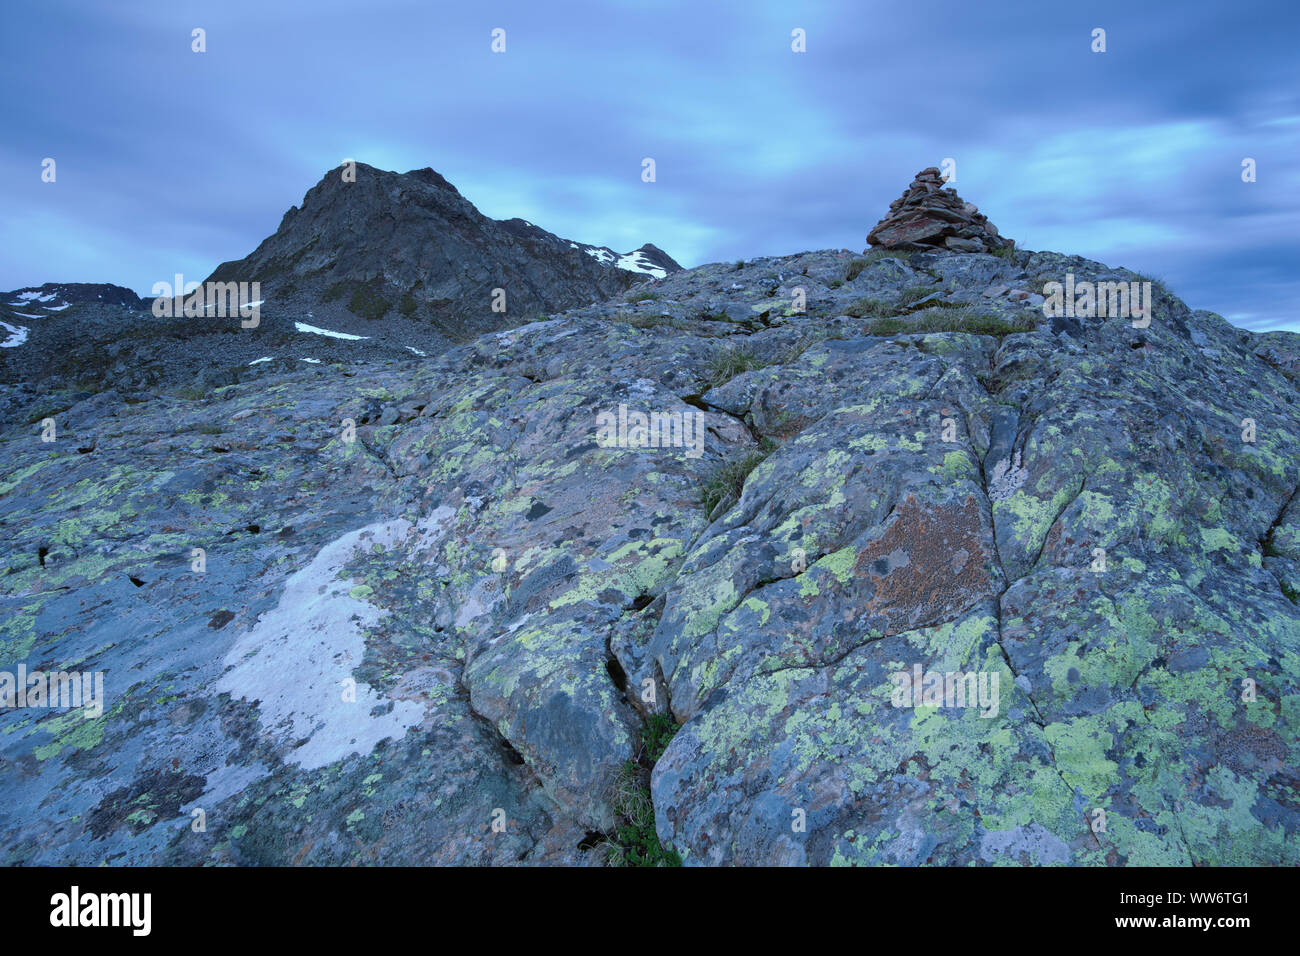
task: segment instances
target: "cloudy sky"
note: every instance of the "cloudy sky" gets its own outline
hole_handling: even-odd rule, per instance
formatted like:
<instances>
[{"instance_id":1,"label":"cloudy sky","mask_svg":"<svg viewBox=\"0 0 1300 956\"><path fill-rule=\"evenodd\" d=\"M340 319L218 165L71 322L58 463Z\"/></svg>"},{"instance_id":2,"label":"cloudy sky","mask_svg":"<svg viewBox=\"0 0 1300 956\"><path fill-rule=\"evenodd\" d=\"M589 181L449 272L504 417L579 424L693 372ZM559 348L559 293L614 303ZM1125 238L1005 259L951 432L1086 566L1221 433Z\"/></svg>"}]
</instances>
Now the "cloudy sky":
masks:
<instances>
[{"instance_id":1,"label":"cloudy sky","mask_svg":"<svg viewBox=\"0 0 1300 956\"><path fill-rule=\"evenodd\" d=\"M116 282L141 292L179 272L194 280L253 249L326 170L349 158L400 171L432 165L489 216L525 218L567 237L624 250L652 240L686 265L822 248L863 249L867 232L921 167L956 160L956 188L1022 247L1075 253L1159 276L1192 307L1214 309L1245 328L1300 330L1300 5L1293 0L1081 3L1001 2L922 4L860 0L564 0L456 3L439 0L218 0L46 0L7 7L0 39L4 139L0 143L0 290L55 281ZM191 52L192 29L206 30L206 53ZM506 52L491 52L492 29L505 29ZM41 182L42 160L56 160L56 182ZM656 161L657 182L641 181L644 157ZM1242 160L1256 161L1257 182L1242 182ZM1091 52L1095 28L1105 29L1106 52ZM806 53L790 49L795 28L806 32Z\"/></svg>"}]
</instances>

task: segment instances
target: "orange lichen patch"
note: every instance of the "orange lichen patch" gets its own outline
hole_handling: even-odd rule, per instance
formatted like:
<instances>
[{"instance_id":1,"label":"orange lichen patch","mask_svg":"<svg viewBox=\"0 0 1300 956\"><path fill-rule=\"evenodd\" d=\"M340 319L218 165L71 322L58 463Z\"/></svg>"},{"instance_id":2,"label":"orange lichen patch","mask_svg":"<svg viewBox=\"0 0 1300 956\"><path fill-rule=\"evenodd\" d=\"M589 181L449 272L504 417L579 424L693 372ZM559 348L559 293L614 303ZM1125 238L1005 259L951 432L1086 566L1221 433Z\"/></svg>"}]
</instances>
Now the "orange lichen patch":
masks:
<instances>
[{"instance_id":1,"label":"orange lichen patch","mask_svg":"<svg viewBox=\"0 0 1300 956\"><path fill-rule=\"evenodd\" d=\"M964 500L940 505L924 505L912 494L900 502L891 525L859 554L854 568L858 589L869 582L865 611L882 617L885 628L890 632L923 626L951 618L977 601L993 594L991 531L984 527L976 497L968 495Z\"/></svg>"}]
</instances>

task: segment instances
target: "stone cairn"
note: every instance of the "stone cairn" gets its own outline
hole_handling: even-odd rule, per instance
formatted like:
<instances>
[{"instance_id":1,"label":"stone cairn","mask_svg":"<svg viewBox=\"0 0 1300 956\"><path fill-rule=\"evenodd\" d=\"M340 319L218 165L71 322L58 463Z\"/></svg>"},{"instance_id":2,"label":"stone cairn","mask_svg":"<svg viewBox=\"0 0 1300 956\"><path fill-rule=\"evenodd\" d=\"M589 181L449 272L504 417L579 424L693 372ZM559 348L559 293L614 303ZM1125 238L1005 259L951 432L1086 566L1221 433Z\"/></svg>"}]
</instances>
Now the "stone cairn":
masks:
<instances>
[{"instance_id":1,"label":"stone cairn","mask_svg":"<svg viewBox=\"0 0 1300 956\"><path fill-rule=\"evenodd\" d=\"M903 195L892 203L888 213L871 231L867 238L869 245L906 251L924 251L944 248L959 252L993 252L1001 249L1014 247L1014 240L1000 237L997 228L971 203L963 201L952 187L944 188L940 170L934 166L921 170Z\"/></svg>"}]
</instances>

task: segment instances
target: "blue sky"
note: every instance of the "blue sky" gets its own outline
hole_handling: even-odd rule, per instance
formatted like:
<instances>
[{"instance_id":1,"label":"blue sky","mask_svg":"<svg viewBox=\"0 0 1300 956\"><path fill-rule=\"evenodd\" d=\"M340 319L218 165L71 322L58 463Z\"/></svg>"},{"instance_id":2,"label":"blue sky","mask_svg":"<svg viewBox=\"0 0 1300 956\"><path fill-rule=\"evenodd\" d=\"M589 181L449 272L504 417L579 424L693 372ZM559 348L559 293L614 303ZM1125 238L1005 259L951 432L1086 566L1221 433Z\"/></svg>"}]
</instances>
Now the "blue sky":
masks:
<instances>
[{"instance_id":1,"label":"blue sky","mask_svg":"<svg viewBox=\"0 0 1300 956\"><path fill-rule=\"evenodd\" d=\"M1300 3L1278 2L981 2L932 5L810 0L539 2L184 0L43 1L7 7L0 39L4 139L0 144L0 290L53 281L115 282L143 292L178 272L200 280L220 262L250 253L323 173L348 157L393 170L433 166L490 217L522 216L560 235L624 251L651 240L687 265L829 247L863 249L866 234L920 168L954 158L957 190L1023 247L1074 253L1158 275L1193 308L1212 308L1248 329L1300 328L1300 63ZM506 53L491 53L491 30L506 30ZM807 53L791 52L792 29L806 30ZM656 159L657 182L641 181L642 158ZM1257 182L1241 182L1244 157L1257 160ZM207 53L191 52L193 28L206 30ZM1106 29L1107 52L1091 52L1091 32ZM41 182L41 161L56 160L57 182Z\"/></svg>"}]
</instances>

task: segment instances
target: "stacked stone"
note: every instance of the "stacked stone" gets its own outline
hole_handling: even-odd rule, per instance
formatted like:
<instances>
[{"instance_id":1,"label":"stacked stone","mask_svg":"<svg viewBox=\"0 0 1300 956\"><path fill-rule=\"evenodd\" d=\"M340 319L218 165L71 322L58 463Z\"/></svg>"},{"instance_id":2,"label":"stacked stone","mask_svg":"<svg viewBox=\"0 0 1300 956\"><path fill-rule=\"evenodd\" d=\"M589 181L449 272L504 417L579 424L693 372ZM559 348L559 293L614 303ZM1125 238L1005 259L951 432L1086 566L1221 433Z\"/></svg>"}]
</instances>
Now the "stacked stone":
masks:
<instances>
[{"instance_id":1,"label":"stacked stone","mask_svg":"<svg viewBox=\"0 0 1300 956\"><path fill-rule=\"evenodd\" d=\"M952 187L944 188L940 170L934 166L921 170L902 196L891 203L889 212L872 230L867 238L869 245L908 251L921 251L942 248L960 252L991 252L1014 246L1014 241L1000 236L996 227L972 203L964 202Z\"/></svg>"}]
</instances>

